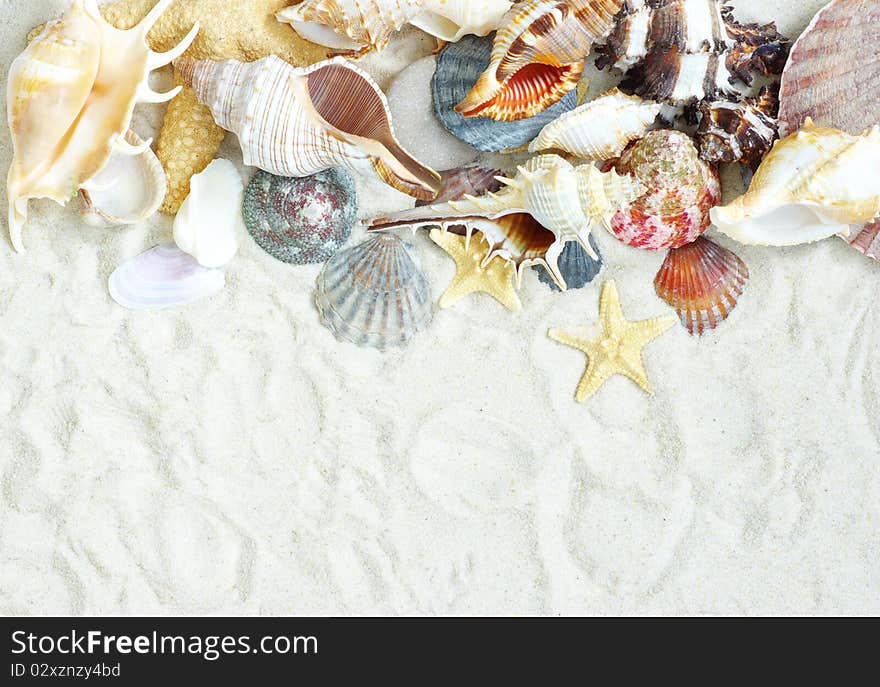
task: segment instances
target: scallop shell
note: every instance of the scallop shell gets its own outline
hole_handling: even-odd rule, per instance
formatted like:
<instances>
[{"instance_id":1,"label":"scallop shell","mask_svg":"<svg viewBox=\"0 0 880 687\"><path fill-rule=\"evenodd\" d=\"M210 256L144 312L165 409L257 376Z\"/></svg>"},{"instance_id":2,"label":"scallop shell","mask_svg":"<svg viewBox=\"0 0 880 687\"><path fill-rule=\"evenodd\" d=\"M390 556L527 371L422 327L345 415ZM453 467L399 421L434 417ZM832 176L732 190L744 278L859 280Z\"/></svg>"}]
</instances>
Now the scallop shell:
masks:
<instances>
[{"instance_id":1,"label":"scallop shell","mask_svg":"<svg viewBox=\"0 0 880 687\"><path fill-rule=\"evenodd\" d=\"M10 236L16 251L24 251L20 233L27 217L27 204L29 198L48 198L63 205L106 167L113 153L142 155L150 143L135 148L125 141L137 102L163 102L175 97L180 87L165 94L157 94L149 88L149 72L169 63L187 49L198 31L197 25L174 50L161 54L150 51L146 43L146 35L173 0L160 0L140 24L127 31L116 30L103 19L95 0L75 0L60 21L50 23L13 63L10 71L7 94L8 123L12 134L14 154L7 185Z\"/></svg>"},{"instance_id":2,"label":"scallop shell","mask_svg":"<svg viewBox=\"0 0 880 687\"><path fill-rule=\"evenodd\" d=\"M552 149L558 149L584 159L603 161L617 157L629 143L641 137L654 122L660 112L661 106L654 102L644 100L636 96L628 96L615 89L610 92L562 116L545 127L528 148L533 152Z\"/></svg>"},{"instance_id":3,"label":"scallop shell","mask_svg":"<svg viewBox=\"0 0 880 687\"><path fill-rule=\"evenodd\" d=\"M705 331L714 329L729 316L742 294L749 275L746 265L737 255L700 236L692 243L669 251L654 280L655 290L658 296L675 309L684 327L693 335L702 335Z\"/></svg>"},{"instance_id":4,"label":"scallop shell","mask_svg":"<svg viewBox=\"0 0 880 687\"><path fill-rule=\"evenodd\" d=\"M485 168L477 166L470 166L441 172L442 185L437 197L431 201L417 201L416 207L421 207L425 205L431 205L459 199L467 195L477 196L500 190L503 185L497 178L503 174L500 170Z\"/></svg>"},{"instance_id":5,"label":"scallop shell","mask_svg":"<svg viewBox=\"0 0 880 687\"><path fill-rule=\"evenodd\" d=\"M784 136L796 131L809 116L816 125L836 128L851 134L861 133L865 127L880 123L880 76L877 65L880 60L880 5L874 0L835 0L818 12L807 29L795 43L781 81L780 133Z\"/></svg>"},{"instance_id":6,"label":"scallop shell","mask_svg":"<svg viewBox=\"0 0 880 687\"><path fill-rule=\"evenodd\" d=\"M244 198L244 219L248 231L260 247L275 258L293 264L308 264L324 262L339 250L348 239L357 217L357 193L351 176L343 169L333 169L305 178L290 178L278 177L265 172L258 172L248 186Z\"/></svg>"},{"instance_id":7,"label":"scallop shell","mask_svg":"<svg viewBox=\"0 0 880 687\"><path fill-rule=\"evenodd\" d=\"M781 246L814 242L839 233L849 233L850 225L862 225L880 216L880 178L875 171L880 168L880 127L876 127L860 136L854 136L835 129L816 127L808 120L799 132L777 142L756 171L747 193L727 206L714 208L711 212L712 221L719 230L738 241L749 244Z\"/></svg>"},{"instance_id":8,"label":"scallop shell","mask_svg":"<svg viewBox=\"0 0 880 687\"><path fill-rule=\"evenodd\" d=\"M505 17L495 37L489 65L463 100L456 106L456 110L467 117L483 116L502 121L513 121L533 116L558 102L577 86L584 67L583 62L594 43L605 38L612 29L615 17L622 7L623 0L526 0L513 6Z\"/></svg>"},{"instance_id":9,"label":"scallop shell","mask_svg":"<svg viewBox=\"0 0 880 687\"><path fill-rule=\"evenodd\" d=\"M221 291L225 285L225 277L222 270L203 267L191 256L170 243L157 246L123 263L110 276L108 282L110 296L120 305L133 310L160 309L183 305L209 297Z\"/></svg>"},{"instance_id":10,"label":"scallop shell","mask_svg":"<svg viewBox=\"0 0 880 687\"><path fill-rule=\"evenodd\" d=\"M432 82L432 89L435 114L446 129L461 140L483 152L496 152L518 148L527 144L547 125L561 115L576 107L577 99L575 91L566 94L561 101L529 118L508 122L482 117L466 118L454 108L467 94L479 76L489 65L492 48L492 39L469 36L447 46L438 57L437 66Z\"/></svg>"},{"instance_id":11,"label":"scallop shell","mask_svg":"<svg viewBox=\"0 0 880 687\"><path fill-rule=\"evenodd\" d=\"M252 63L180 60L174 62L185 83L194 87L198 100L210 108L218 125L237 134L247 164L279 176L302 177L340 166L360 172L370 169L386 183L415 198L432 199L439 189L439 175L415 159L401 147L394 135L390 112L385 96L369 75L340 57L298 70L274 55Z\"/></svg>"},{"instance_id":12,"label":"scallop shell","mask_svg":"<svg viewBox=\"0 0 880 687\"><path fill-rule=\"evenodd\" d=\"M371 236L361 244L338 252L326 264L317 280L316 303L323 324L340 340L384 350L389 347L403 345L427 326L433 316L430 288L424 274L420 271L400 238L393 234L381 233Z\"/></svg>"},{"instance_id":13,"label":"scallop shell","mask_svg":"<svg viewBox=\"0 0 880 687\"><path fill-rule=\"evenodd\" d=\"M403 212L371 221L368 226L375 231L401 227L418 228L436 226L468 235L478 230L485 236L491 247L485 259L486 264L497 256L515 264L519 286L524 268L535 263L545 266L561 288L567 287L558 265L559 256L568 241L577 241L592 257L599 259L588 241L591 228L598 223L608 223L615 212L643 193L641 185L630 177L617 175L614 171L603 173L590 163L577 167L556 155L544 155L531 159L512 180L502 178L506 188L498 193L490 193L478 197L467 195L460 199Z\"/></svg>"},{"instance_id":14,"label":"scallop shell","mask_svg":"<svg viewBox=\"0 0 880 687\"><path fill-rule=\"evenodd\" d=\"M183 203L174 221L173 232L174 240L178 248L189 254L205 267L222 267L232 260L238 250L240 237L244 232L242 213L243 182L238 171L230 161L219 159L213 161L200 173L194 175L190 181L190 193Z\"/></svg>"},{"instance_id":15,"label":"scallop shell","mask_svg":"<svg viewBox=\"0 0 880 687\"><path fill-rule=\"evenodd\" d=\"M559 270L565 282L567 289L580 289L592 282L602 269L603 262L594 238L590 235L589 240L594 253L598 256L598 260L592 257L576 242L568 242L563 249L558 260ZM549 272L542 265L536 265L531 268L536 271L541 282L548 285L552 290L559 292L560 288Z\"/></svg>"},{"instance_id":16,"label":"scallop shell","mask_svg":"<svg viewBox=\"0 0 880 687\"><path fill-rule=\"evenodd\" d=\"M764 87L756 98L748 98L740 102L725 102L705 103L700 107L701 119L696 135L701 158L711 163L725 163L742 162L754 170L769 151L777 137L778 96L775 88Z\"/></svg>"},{"instance_id":17,"label":"scallop shell","mask_svg":"<svg viewBox=\"0 0 880 687\"><path fill-rule=\"evenodd\" d=\"M710 224L709 210L721 200L720 182L716 170L700 158L692 139L682 132L671 130L656 130L649 133L625 151L616 165L617 173L634 175L642 184L645 190L644 194L614 216L610 225L611 232L620 240L629 245L650 250L662 250L679 247L693 241L707 230Z\"/></svg>"},{"instance_id":18,"label":"scallop shell","mask_svg":"<svg viewBox=\"0 0 880 687\"><path fill-rule=\"evenodd\" d=\"M142 222L158 211L166 195L166 177L160 161L149 147L145 147L140 155L133 155L114 151L103 169L81 187L80 194L84 205L82 214L87 223L94 225L127 225ZM132 131L127 131L125 141L134 148L143 148L144 142Z\"/></svg>"},{"instance_id":19,"label":"scallop shell","mask_svg":"<svg viewBox=\"0 0 880 687\"><path fill-rule=\"evenodd\" d=\"M845 240L854 248L863 254L875 260L880 261L880 221L874 221L866 225L851 232L850 236L844 236Z\"/></svg>"}]
</instances>

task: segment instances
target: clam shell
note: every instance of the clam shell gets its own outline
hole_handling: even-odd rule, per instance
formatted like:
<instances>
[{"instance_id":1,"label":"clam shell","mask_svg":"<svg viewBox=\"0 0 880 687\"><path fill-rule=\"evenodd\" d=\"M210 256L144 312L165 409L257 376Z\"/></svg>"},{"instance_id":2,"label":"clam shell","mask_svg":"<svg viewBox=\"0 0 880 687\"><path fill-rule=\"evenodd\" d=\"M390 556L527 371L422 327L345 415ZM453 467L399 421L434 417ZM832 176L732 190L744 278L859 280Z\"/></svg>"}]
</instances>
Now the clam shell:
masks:
<instances>
[{"instance_id":1,"label":"clam shell","mask_svg":"<svg viewBox=\"0 0 880 687\"><path fill-rule=\"evenodd\" d=\"M769 151L777 137L778 96L775 88L764 87L756 98L748 98L740 102L725 102L705 103L700 107L701 119L696 135L701 158L711 163L725 163L742 162L754 170Z\"/></svg>"},{"instance_id":2,"label":"clam shell","mask_svg":"<svg viewBox=\"0 0 880 687\"><path fill-rule=\"evenodd\" d=\"M658 296L676 310L683 326L693 335L702 335L705 331L714 329L729 316L742 294L750 273L743 261L732 252L703 237L699 237L692 243L669 251L654 280L655 290Z\"/></svg>"},{"instance_id":3,"label":"clam shell","mask_svg":"<svg viewBox=\"0 0 880 687\"><path fill-rule=\"evenodd\" d=\"M843 237L851 246L863 254L875 260L880 261L880 221L874 221L860 228L852 230L849 236Z\"/></svg>"},{"instance_id":4,"label":"clam shell","mask_svg":"<svg viewBox=\"0 0 880 687\"><path fill-rule=\"evenodd\" d=\"M403 345L427 326L433 316L429 283L409 254L402 240L394 234L378 233L356 246L337 252L326 264L317 280L316 303L322 323L340 340L384 350L389 347Z\"/></svg>"},{"instance_id":5,"label":"clam shell","mask_svg":"<svg viewBox=\"0 0 880 687\"><path fill-rule=\"evenodd\" d=\"M497 178L504 174L501 170L485 168L477 166L469 166L441 172L441 188L436 198L431 201L416 201L416 207L441 203L453 200L458 200L467 195L479 196L491 192L499 191L503 185Z\"/></svg>"},{"instance_id":6,"label":"clam shell","mask_svg":"<svg viewBox=\"0 0 880 687\"><path fill-rule=\"evenodd\" d=\"M592 257L576 242L568 242L563 249L558 260L558 267L567 289L580 289L592 282L602 269L603 261L594 237L590 236L589 240L592 248L598 259ZM554 291L560 292L561 290L551 274L541 265L536 265L532 268L536 271L539 279L542 283L546 284Z\"/></svg>"},{"instance_id":7,"label":"clam shell","mask_svg":"<svg viewBox=\"0 0 880 687\"><path fill-rule=\"evenodd\" d=\"M610 231L621 241L631 246L651 250L663 250L680 247L693 241L708 229L711 222L709 212L721 199L721 189L717 171L699 157L698 151L691 138L682 132L671 130L656 130L649 133L625 151L616 165L618 173L635 175L646 191L628 206L616 213L611 222Z\"/></svg>"},{"instance_id":8,"label":"clam shell","mask_svg":"<svg viewBox=\"0 0 880 687\"><path fill-rule=\"evenodd\" d=\"M225 277L222 270L203 267L195 259L172 244L162 244L144 252L120 265L109 277L108 284L110 295L119 305L133 310L160 309L188 304L211 296L222 290L225 284Z\"/></svg>"},{"instance_id":9,"label":"clam shell","mask_svg":"<svg viewBox=\"0 0 880 687\"><path fill-rule=\"evenodd\" d=\"M573 109L577 103L576 93L573 91L564 96L560 102L528 118L512 122L507 122L481 117L468 118L456 111L455 107L468 92L482 72L488 67L492 49L492 39L468 36L445 48L438 58L436 70L432 80L432 88L435 114L446 129L461 140L483 152L496 152L518 148L527 144L548 124L561 115Z\"/></svg>"},{"instance_id":10,"label":"clam shell","mask_svg":"<svg viewBox=\"0 0 880 687\"><path fill-rule=\"evenodd\" d=\"M834 0L817 13L810 25L793 46L788 63L782 75L780 99L780 135L786 136L798 130L809 116L816 125L836 128L851 134L861 133L866 127L880 124L880 18L880 5L874 0Z\"/></svg>"},{"instance_id":11,"label":"clam shell","mask_svg":"<svg viewBox=\"0 0 880 687\"><path fill-rule=\"evenodd\" d=\"M307 264L324 262L339 250L348 239L357 217L357 193L351 176L343 169L332 169L306 178L288 178L275 176L265 172L258 172L246 189L243 207L245 226L258 245L276 259L293 264Z\"/></svg>"}]
</instances>

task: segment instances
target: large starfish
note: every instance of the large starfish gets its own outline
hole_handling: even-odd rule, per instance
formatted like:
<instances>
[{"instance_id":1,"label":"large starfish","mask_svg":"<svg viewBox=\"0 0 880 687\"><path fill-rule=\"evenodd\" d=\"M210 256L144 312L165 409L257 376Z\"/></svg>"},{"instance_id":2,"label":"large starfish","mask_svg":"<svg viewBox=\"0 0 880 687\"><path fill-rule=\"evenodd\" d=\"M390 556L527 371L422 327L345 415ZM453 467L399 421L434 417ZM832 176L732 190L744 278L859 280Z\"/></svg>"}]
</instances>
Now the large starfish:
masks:
<instances>
[{"instance_id":1,"label":"large starfish","mask_svg":"<svg viewBox=\"0 0 880 687\"><path fill-rule=\"evenodd\" d=\"M548 334L552 339L583 352L588 356L588 364L576 391L576 400L581 403L585 402L613 375L620 374L629 378L647 392L652 393L642 359L642 349L649 343L664 333L678 321L674 314L632 323L624 318L615 282L609 279L603 286L600 298L599 311L602 333L596 340L574 336L558 329L550 329Z\"/></svg>"},{"instance_id":2,"label":"large starfish","mask_svg":"<svg viewBox=\"0 0 880 687\"><path fill-rule=\"evenodd\" d=\"M178 44L198 20L201 27L198 36L184 56L199 59L254 61L273 54L277 55L295 66L305 66L327 58L327 49L301 39L290 26L280 23L275 17L276 12L290 4L290 0L176 0L162 16L148 35L149 47L156 52L166 51ZM177 212L189 192L189 181L193 174L200 172L212 161L225 135L224 131L216 125L208 108L198 103L194 91L185 88L169 105L157 147L157 154L166 171L168 188L162 211L173 214ZM121 0L101 7L102 14L115 28L128 29L139 23L159 0ZM183 85L176 73L174 85Z\"/></svg>"}]
</instances>

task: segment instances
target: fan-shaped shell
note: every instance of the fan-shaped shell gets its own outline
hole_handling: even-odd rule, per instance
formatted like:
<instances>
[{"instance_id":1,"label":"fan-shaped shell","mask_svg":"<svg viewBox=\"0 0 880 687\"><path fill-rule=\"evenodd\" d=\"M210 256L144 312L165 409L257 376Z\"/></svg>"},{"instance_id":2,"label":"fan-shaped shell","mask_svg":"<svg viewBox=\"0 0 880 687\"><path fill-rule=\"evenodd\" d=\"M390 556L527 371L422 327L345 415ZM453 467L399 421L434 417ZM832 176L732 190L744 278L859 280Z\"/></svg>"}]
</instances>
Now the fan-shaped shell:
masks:
<instances>
[{"instance_id":1,"label":"fan-shaped shell","mask_svg":"<svg viewBox=\"0 0 880 687\"><path fill-rule=\"evenodd\" d=\"M671 130L656 130L649 133L624 152L617 164L617 171L622 174L631 174L642 183L645 193L614 215L609 228L618 239L631 246L653 250L662 250L679 247L693 241L710 227L709 211L721 200L720 182L716 170L700 158L692 139L682 132Z\"/></svg>"},{"instance_id":2,"label":"fan-shaped shell","mask_svg":"<svg viewBox=\"0 0 880 687\"><path fill-rule=\"evenodd\" d=\"M594 238L590 235L589 240L594 253L599 258L593 258L578 242L568 242L563 249L558 260L558 267L567 289L580 289L592 282L602 269L603 261L597 245ZM536 265L532 268L537 272L539 280L555 291L561 291L553 277L543 265Z\"/></svg>"},{"instance_id":3,"label":"fan-shaped shell","mask_svg":"<svg viewBox=\"0 0 880 687\"><path fill-rule=\"evenodd\" d=\"M377 233L359 245L337 252L326 264L317 280L316 303L323 324L340 340L384 350L389 347L403 345L427 326L433 315L429 284L413 260L400 238L393 234Z\"/></svg>"},{"instance_id":4,"label":"fan-shaped shell","mask_svg":"<svg viewBox=\"0 0 880 687\"><path fill-rule=\"evenodd\" d=\"M629 143L641 137L658 116L661 106L654 102L644 100L636 96L628 96L616 89L563 115L545 127L528 148L533 152L552 149L562 150L583 159L603 161L617 157Z\"/></svg>"},{"instance_id":5,"label":"fan-shaped shell","mask_svg":"<svg viewBox=\"0 0 880 687\"><path fill-rule=\"evenodd\" d=\"M243 206L245 222L248 231L260 247L275 258L293 264L307 264L324 262L339 250L348 239L357 217L357 193L351 176L343 169L332 169L306 178L288 178L275 176L265 172L258 172L247 187Z\"/></svg>"},{"instance_id":6,"label":"fan-shaped shell","mask_svg":"<svg viewBox=\"0 0 880 687\"><path fill-rule=\"evenodd\" d=\"M848 233L850 225L862 225L880 216L880 178L875 171L880 168L880 128L876 127L860 136L854 136L835 129L816 127L808 120L799 132L777 142L756 171L747 193L726 206L714 208L711 213L712 220L719 230L742 243L781 246L807 243L823 239L838 233Z\"/></svg>"},{"instance_id":7,"label":"fan-shaped shell","mask_svg":"<svg viewBox=\"0 0 880 687\"><path fill-rule=\"evenodd\" d=\"M384 182L416 198L433 198L439 188L439 175L415 159L401 147L394 135L389 108L385 96L369 75L340 57L298 70L274 55L252 63L179 60L175 63L185 83L193 85L199 100L210 108L218 125L237 134L247 164L279 176L292 177L308 176L340 165L359 172L371 168Z\"/></svg>"},{"instance_id":8,"label":"fan-shaped shell","mask_svg":"<svg viewBox=\"0 0 880 687\"><path fill-rule=\"evenodd\" d=\"M183 305L212 296L222 290L225 284L225 277L222 270L203 267L195 259L172 244L162 244L142 253L119 266L110 276L108 282L110 295L118 304L130 309L159 309Z\"/></svg>"},{"instance_id":9,"label":"fan-shaped shell","mask_svg":"<svg viewBox=\"0 0 880 687\"><path fill-rule=\"evenodd\" d=\"M852 230L849 236L844 236L845 240L854 248L865 255L875 260L880 261L880 221L874 221L864 226Z\"/></svg>"},{"instance_id":10,"label":"fan-shaped shell","mask_svg":"<svg viewBox=\"0 0 880 687\"><path fill-rule=\"evenodd\" d=\"M518 148L527 144L548 124L561 115L573 109L576 105L577 99L575 91L566 94L561 101L531 117L515 121L499 121L485 117L466 118L454 108L467 94L479 76L488 66L492 49L492 39L468 36L455 43L448 45L440 54L432 81L432 89L435 114L446 129L466 143L484 152L497 152Z\"/></svg>"},{"instance_id":11,"label":"fan-shaped shell","mask_svg":"<svg viewBox=\"0 0 880 687\"><path fill-rule=\"evenodd\" d=\"M693 335L701 335L707 330L714 329L729 316L742 294L749 275L747 267L738 256L703 237L699 237L692 243L669 251L653 282L658 296L675 309L684 327Z\"/></svg>"}]
</instances>

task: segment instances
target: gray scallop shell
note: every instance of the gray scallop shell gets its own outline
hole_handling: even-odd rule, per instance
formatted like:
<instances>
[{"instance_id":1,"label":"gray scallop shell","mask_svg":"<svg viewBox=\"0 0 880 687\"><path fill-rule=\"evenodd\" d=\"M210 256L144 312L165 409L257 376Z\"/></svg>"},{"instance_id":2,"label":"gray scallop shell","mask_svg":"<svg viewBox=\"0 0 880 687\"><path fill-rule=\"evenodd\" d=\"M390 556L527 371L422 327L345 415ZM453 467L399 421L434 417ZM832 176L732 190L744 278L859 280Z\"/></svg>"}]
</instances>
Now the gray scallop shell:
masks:
<instances>
[{"instance_id":1,"label":"gray scallop shell","mask_svg":"<svg viewBox=\"0 0 880 687\"><path fill-rule=\"evenodd\" d=\"M557 263L568 289L580 289L592 282L602 269L603 261L597 245L594 239L591 235L588 241L600 260L594 260L580 244L575 241L568 242L561 253ZM553 291L561 291L547 270L542 265L537 265L532 268L537 271L539 280L548 285Z\"/></svg>"},{"instance_id":2,"label":"gray scallop shell","mask_svg":"<svg viewBox=\"0 0 880 687\"><path fill-rule=\"evenodd\" d=\"M429 284L398 236L388 233L375 233L359 245L339 251L326 263L317 280L316 303L323 324L340 340L383 350L389 347L403 345L424 329L433 317L433 309Z\"/></svg>"},{"instance_id":3,"label":"gray scallop shell","mask_svg":"<svg viewBox=\"0 0 880 687\"><path fill-rule=\"evenodd\" d=\"M453 108L466 96L490 63L493 41L492 37L478 37L469 35L454 43L450 43L439 56L432 84L435 114L441 122L452 134L477 149L486 152L498 152L522 147L532 141L546 125L577 106L577 91L571 91L559 102L533 117L513 122L501 122L485 117L466 118Z\"/></svg>"}]
</instances>

